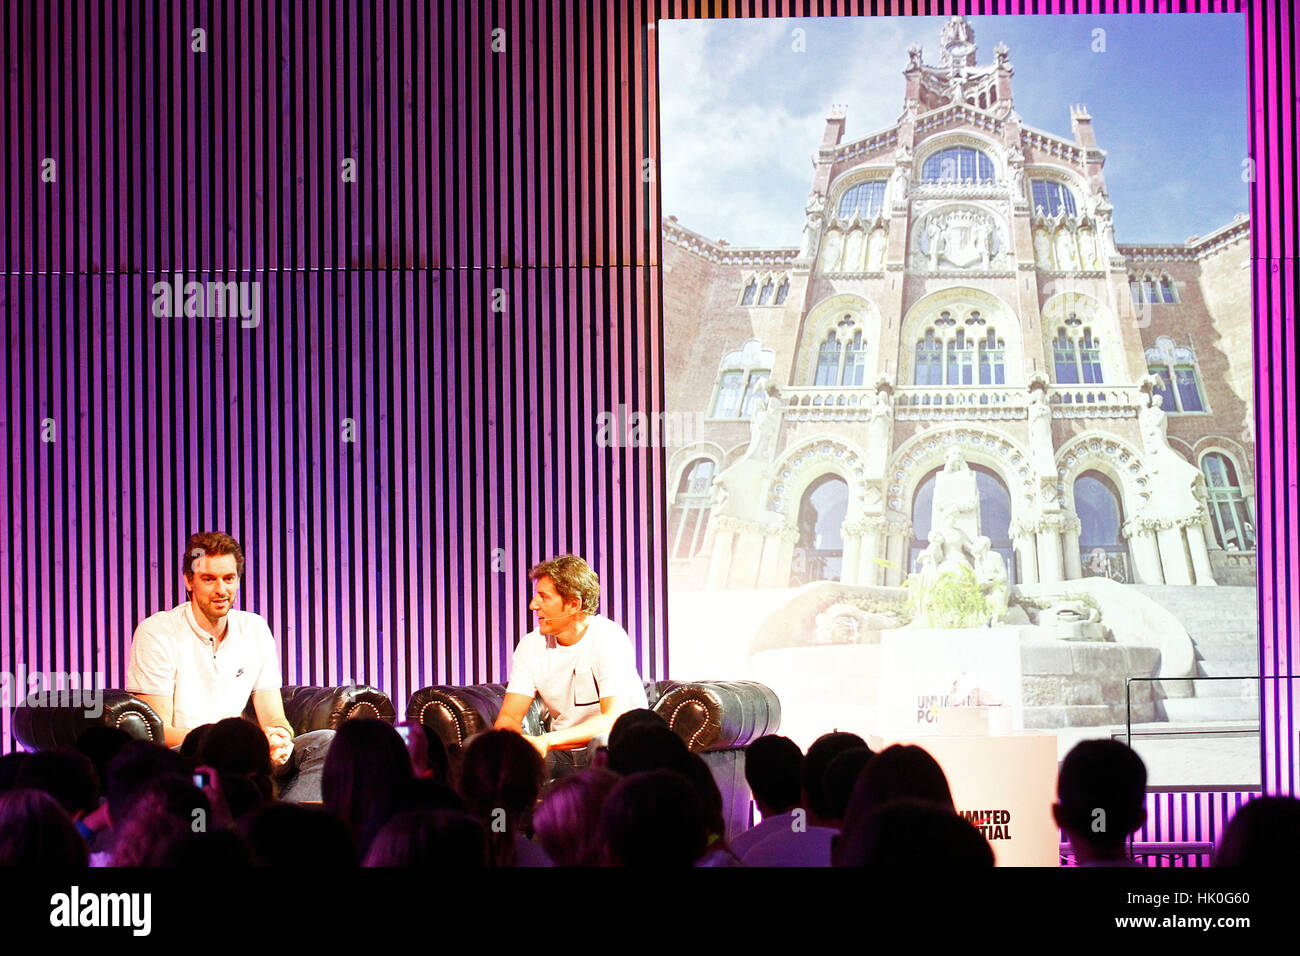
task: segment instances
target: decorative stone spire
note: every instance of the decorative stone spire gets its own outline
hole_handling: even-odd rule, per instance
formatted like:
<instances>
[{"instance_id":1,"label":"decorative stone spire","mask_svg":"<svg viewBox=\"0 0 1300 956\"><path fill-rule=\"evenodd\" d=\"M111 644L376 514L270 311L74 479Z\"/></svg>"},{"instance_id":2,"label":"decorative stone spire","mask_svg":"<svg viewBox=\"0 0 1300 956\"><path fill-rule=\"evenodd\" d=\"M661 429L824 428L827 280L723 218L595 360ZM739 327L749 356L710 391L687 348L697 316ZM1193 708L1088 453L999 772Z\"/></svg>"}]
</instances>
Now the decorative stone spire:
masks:
<instances>
[{"instance_id":1,"label":"decorative stone spire","mask_svg":"<svg viewBox=\"0 0 1300 956\"><path fill-rule=\"evenodd\" d=\"M942 31L940 42L942 50L940 64L946 67L969 67L974 65L976 50L974 30L967 22L963 16L955 15L949 18Z\"/></svg>"}]
</instances>

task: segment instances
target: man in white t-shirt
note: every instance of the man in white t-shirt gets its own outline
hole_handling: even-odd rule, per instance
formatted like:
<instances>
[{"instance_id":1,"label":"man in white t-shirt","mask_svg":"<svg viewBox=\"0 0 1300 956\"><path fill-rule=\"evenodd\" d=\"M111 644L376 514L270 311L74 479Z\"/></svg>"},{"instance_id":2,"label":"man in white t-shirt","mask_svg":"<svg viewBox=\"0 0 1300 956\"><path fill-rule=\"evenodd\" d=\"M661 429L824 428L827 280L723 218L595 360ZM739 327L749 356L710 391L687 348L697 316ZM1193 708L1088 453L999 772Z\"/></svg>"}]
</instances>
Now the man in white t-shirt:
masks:
<instances>
[{"instance_id":1,"label":"man in white t-shirt","mask_svg":"<svg viewBox=\"0 0 1300 956\"><path fill-rule=\"evenodd\" d=\"M245 559L235 538L221 533L201 533L190 536L182 566L189 601L150 616L135 629L126 676L126 689L150 705L163 721L165 744L178 747L194 728L242 714L251 697L258 723L267 736L271 759L281 778L293 777L281 791L282 800L319 801L319 775L333 732L326 730L296 736L283 710L281 673L275 639L262 616L233 608Z\"/></svg>"},{"instance_id":2,"label":"man in white t-shirt","mask_svg":"<svg viewBox=\"0 0 1300 956\"><path fill-rule=\"evenodd\" d=\"M538 628L526 635L515 649L505 699L494 728L522 732L522 722L535 696L541 697L550 728L539 736L525 736L547 760L552 774L563 765L575 765L572 752L586 747L592 738L608 733L620 714L647 704L644 686L637 671L633 646L624 628L597 613L600 593L598 577L582 558L567 553L530 569L529 576L536 586L529 607L538 615ZM557 761L562 752L568 759Z\"/></svg>"}]
</instances>

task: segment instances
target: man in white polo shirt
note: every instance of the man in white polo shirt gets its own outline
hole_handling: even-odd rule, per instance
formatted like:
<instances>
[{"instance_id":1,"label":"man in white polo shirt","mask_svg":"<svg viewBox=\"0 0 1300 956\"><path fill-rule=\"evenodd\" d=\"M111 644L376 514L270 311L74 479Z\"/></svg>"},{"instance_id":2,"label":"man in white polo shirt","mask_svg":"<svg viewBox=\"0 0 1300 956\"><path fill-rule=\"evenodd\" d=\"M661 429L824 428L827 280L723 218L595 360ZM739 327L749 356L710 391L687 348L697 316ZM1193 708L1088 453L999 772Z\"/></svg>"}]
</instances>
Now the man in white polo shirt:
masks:
<instances>
[{"instance_id":1,"label":"man in white polo shirt","mask_svg":"<svg viewBox=\"0 0 1300 956\"><path fill-rule=\"evenodd\" d=\"M551 777L581 765L580 751L596 736L608 734L618 716L626 711L647 706L644 686L637 671L633 646L624 628L598 613L600 591L598 577L581 557L566 554L533 567L528 574L536 586L529 606L538 616L538 627L522 639L514 652L509 683L495 728L522 732L522 722L535 696L540 696L550 723L547 732L527 738L547 760Z\"/></svg>"},{"instance_id":2,"label":"man in white polo shirt","mask_svg":"<svg viewBox=\"0 0 1300 956\"><path fill-rule=\"evenodd\" d=\"M245 559L235 538L222 533L201 533L190 536L182 566L189 600L175 608L152 615L137 627L132 641L125 688L150 705L162 720L166 745L179 746L193 728L242 714L251 697L258 721L267 736L272 762L281 778L292 777L281 791L281 799L300 802L319 800L319 776L333 731L317 731L295 737L283 709L280 665L274 637L262 616L233 608Z\"/></svg>"}]
</instances>

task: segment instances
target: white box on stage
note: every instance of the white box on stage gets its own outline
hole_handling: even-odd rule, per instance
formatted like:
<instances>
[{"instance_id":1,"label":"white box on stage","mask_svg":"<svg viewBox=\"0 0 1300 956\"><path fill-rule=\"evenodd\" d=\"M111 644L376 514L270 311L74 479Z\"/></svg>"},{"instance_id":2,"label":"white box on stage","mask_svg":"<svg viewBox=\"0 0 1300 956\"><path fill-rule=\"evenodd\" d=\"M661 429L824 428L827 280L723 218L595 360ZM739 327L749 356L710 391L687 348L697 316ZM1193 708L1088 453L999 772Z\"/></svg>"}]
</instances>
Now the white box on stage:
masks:
<instances>
[{"instance_id":1,"label":"white box on stage","mask_svg":"<svg viewBox=\"0 0 1300 956\"><path fill-rule=\"evenodd\" d=\"M872 734L867 743L876 752L891 744L914 744L926 750L937 761L946 775L957 810L989 840L998 866L1059 866L1059 831L1052 818L1051 807L1054 801L1057 769L1057 739L1054 734L1030 732L988 736L923 735L912 738L884 738Z\"/></svg>"},{"instance_id":2,"label":"white box on stage","mask_svg":"<svg viewBox=\"0 0 1300 956\"><path fill-rule=\"evenodd\" d=\"M1010 734L1013 730L1012 708L1008 706L949 706L938 708L936 712L935 731L938 736L982 736Z\"/></svg>"}]
</instances>

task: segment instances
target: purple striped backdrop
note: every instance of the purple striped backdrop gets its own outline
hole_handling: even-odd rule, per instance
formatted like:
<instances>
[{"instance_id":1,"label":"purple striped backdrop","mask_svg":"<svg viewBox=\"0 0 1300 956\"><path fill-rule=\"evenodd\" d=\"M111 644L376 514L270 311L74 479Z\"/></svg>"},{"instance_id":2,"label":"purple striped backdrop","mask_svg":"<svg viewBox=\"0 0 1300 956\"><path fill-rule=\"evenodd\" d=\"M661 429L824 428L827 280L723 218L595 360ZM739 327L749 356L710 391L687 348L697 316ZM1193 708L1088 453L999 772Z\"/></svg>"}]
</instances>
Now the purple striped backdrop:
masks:
<instances>
[{"instance_id":1,"label":"purple striped backdrop","mask_svg":"<svg viewBox=\"0 0 1300 956\"><path fill-rule=\"evenodd\" d=\"M100 671L116 685L133 623L181 597L177 557L187 531L220 526L242 538L249 557L242 604L267 616L281 641L287 679L303 682L371 681L399 701L422 683L500 680L515 638L527 626L525 568L567 547L588 555L606 582L605 609L634 634L644 675L666 677L663 454L595 447L595 414L619 403L652 411L662 405L657 190L641 178L643 157L658 158L654 23L660 17L1246 11L1251 79L1260 527L1261 668L1268 677L1296 671L1296 473L1293 388L1296 221L1291 4L984 2L979 3L711 2L425 4L421 3L18 1L0 9L0 314L6 342L0 423L9 465L0 478L0 670ZM151 283L179 269L187 279L248 279L262 283L262 325L151 316ZM1214 839L1243 794L1153 794L1146 840ZM1297 790L1295 688L1285 679L1264 682L1263 775L1270 792ZM357 183L340 182L340 163L356 158ZM191 52L193 28L204 28L206 53ZM43 158L57 161L56 181L41 181ZM0 747L11 748L8 712L0 718ZM355 443L341 440L346 418L355 422Z\"/></svg>"}]
</instances>

